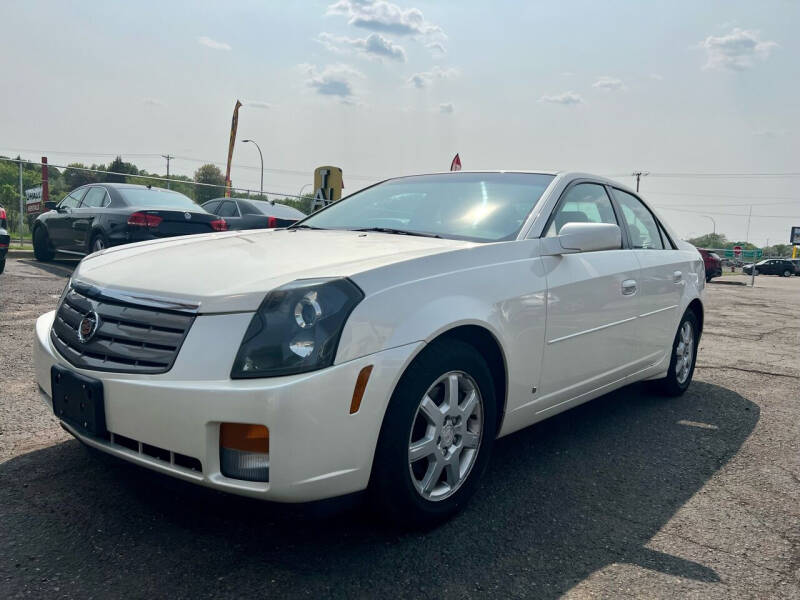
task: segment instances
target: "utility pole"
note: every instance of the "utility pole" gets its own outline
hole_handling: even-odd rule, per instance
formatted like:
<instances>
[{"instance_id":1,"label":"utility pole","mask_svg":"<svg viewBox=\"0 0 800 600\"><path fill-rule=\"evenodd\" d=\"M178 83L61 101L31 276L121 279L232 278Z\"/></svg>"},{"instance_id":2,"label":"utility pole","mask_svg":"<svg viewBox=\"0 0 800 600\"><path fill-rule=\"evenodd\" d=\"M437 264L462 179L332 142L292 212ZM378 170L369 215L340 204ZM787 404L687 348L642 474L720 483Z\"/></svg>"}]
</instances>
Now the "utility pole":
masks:
<instances>
[{"instance_id":1,"label":"utility pole","mask_svg":"<svg viewBox=\"0 0 800 600\"><path fill-rule=\"evenodd\" d=\"M260 197L263 198L263 177L264 169L263 156L260 147L254 140L250 139L244 139L242 143L253 143L257 147L260 158L261 168L260 192Z\"/></svg>"},{"instance_id":2,"label":"utility pole","mask_svg":"<svg viewBox=\"0 0 800 600\"><path fill-rule=\"evenodd\" d=\"M756 266L756 252L757 251L753 250L753 259L751 265L751 287L754 287ZM749 241L749 236L750 224L752 212L752 204L749 209L748 219L747 223L746 242L747 244Z\"/></svg>"},{"instance_id":3,"label":"utility pole","mask_svg":"<svg viewBox=\"0 0 800 600\"><path fill-rule=\"evenodd\" d=\"M640 181L641 177L649 175L649 172L644 172L640 171L638 172L633 172L632 175L636 177L636 191L638 194L640 186Z\"/></svg>"},{"instance_id":4,"label":"utility pole","mask_svg":"<svg viewBox=\"0 0 800 600\"><path fill-rule=\"evenodd\" d=\"M169 179L170 171L170 160L174 158L175 157L168 154L166 155L161 155L162 157L166 159L166 175L167 179ZM167 185L167 189L170 189L170 183L168 180Z\"/></svg>"},{"instance_id":5,"label":"utility pole","mask_svg":"<svg viewBox=\"0 0 800 600\"><path fill-rule=\"evenodd\" d=\"M19 225L20 247L22 247L23 241L23 199L24 195L23 186L23 164L20 156L19 165Z\"/></svg>"}]
</instances>

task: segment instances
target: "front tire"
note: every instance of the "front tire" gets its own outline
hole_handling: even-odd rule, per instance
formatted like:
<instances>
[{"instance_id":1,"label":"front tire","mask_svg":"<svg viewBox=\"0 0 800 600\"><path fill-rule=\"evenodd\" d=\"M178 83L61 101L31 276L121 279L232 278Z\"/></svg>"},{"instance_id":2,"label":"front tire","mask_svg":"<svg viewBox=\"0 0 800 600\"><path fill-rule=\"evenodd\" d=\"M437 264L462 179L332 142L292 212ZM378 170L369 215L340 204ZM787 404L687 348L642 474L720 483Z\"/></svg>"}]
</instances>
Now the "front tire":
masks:
<instances>
[{"instance_id":1,"label":"front tire","mask_svg":"<svg viewBox=\"0 0 800 600\"><path fill-rule=\"evenodd\" d=\"M793 274L792 273L789 269L783 271L783 277L789 277Z\"/></svg>"},{"instance_id":2,"label":"front tire","mask_svg":"<svg viewBox=\"0 0 800 600\"><path fill-rule=\"evenodd\" d=\"M403 527L429 527L445 520L461 509L475 492L488 463L497 428L497 403L491 371L479 352L466 343L456 339L432 343L414 361L401 378L392 396L384 418L373 464L370 490L378 505L390 520Z\"/></svg>"},{"instance_id":3,"label":"front tire","mask_svg":"<svg viewBox=\"0 0 800 600\"><path fill-rule=\"evenodd\" d=\"M1 275L4 271L6 263L6 259L5 258L1 258L3 259L0 259L0 273Z\"/></svg>"},{"instance_id":4,"label":"front tire","mask_svg":"<svg viewBox=\"0 0 800 600\"><path fill-rule=\"evenodd\" d=\"M695 366L699 336L699 326L697 317L693 311L687 310L680 323L672 347L671 358L668 373L666 377L658 381L659 388L666 396L679 396L683 394L691 383Z\"/></svg>"},{"instance_id":5,"label":"front tire","mask_svg":"<svg viewBox=\"0 0 800 600\"><path fill-rule=\"evenodd\" d=\"M43 226L39 226L34 230L33 237L34 254L36 259L41 262L51 261L55 255L47 232Z\"/></svg>"}]
</instances>

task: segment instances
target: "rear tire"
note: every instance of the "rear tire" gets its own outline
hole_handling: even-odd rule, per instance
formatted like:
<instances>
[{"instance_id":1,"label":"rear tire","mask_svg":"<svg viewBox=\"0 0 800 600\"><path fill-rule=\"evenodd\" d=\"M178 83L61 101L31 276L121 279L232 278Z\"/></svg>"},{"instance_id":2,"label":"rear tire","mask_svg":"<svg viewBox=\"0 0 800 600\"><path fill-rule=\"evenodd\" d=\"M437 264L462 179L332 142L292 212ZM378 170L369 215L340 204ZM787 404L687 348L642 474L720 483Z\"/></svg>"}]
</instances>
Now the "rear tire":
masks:
<instances>
[{"instance_id":1,"label":"rear tire","mask_svg":"<svg viewBox=\"0 0 800 600\"><path fill-rule=\"evenodd\" d=\"M43 226L37 226L33 233L33 245L35 258L39 261L44 262L51 261L55 255L47 232Z\"/></svg>"},{"instance_id":2,"label":"rear tire","mask_svg":"<svg viewBox=\"0 0 800 600\"><path fill-rule=\"evenodd\" d=\"M783 277L790 277L792 274L792 272L787 269L783 271Z\"/></svg>"},{"instance_id":3,"label":"rear tire","mask_svg":"<svg viewBox=\"0 0 800 600\"><path fill-rule=\"evenodd\" d=\"M691 310L687 310L680 323L672 345L671 356L668 373L666 377L656 382L660 391L667 396L679 396L683 394L691 383L695 366L699 336L699 329L697 315Z\"/></svg>"},{"instance_id":4,"label":"rear tire","mask_svg":"<svg viewBox=\"0 0 800 600\"><path fill-rule=\"evenodd\" d=\"M90 253L93 253L101 251L107 248L108 244L104 234L102 232L98 232L93 235L91 239L89 250Z\"/></svg>"},{"instance_id":5,"label":"rear tire","mask_svg":"<svg viewBox=\"0 0 800 600\"><path fill-rule=\"evenodd\" d=\"M3 273L5 268L6 260L7 259L4 258L0 259L0 274L2 274Z\"/></svg>"},{"instance_id":6,"label":"rear tire","mask_svg":"<svg viewBox=\"0 0 800 600\"><path fill-rule=\"evenodd\" d=\"M424 350L407 369L394 391L385 415L373 463L370 491L382 515L403 528L427 528L446 520L461 509L475 492L489 460L497 429L497 404L491 371L479 352L460 340L447 340L434 343Z\"/></svg>"}]
</instances>

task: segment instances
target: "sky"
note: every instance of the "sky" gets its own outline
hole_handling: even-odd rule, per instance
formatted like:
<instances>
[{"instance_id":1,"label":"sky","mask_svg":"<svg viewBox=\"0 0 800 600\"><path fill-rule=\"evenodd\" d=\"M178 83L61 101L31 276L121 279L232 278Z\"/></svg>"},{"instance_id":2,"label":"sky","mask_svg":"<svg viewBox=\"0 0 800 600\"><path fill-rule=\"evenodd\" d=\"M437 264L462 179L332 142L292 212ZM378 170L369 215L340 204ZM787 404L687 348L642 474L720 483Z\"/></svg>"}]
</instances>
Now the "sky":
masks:
<instances>
[{"instance_id":1,"label":"sky","mask_svg":"<svg viewBox=\"0 0 800 600\"><path fill-rule=\"evenodd\" d=\"M346 194L390 176L446 170L457 151L465 169L576 170L611 176L632 186L634 170L651 173L641 179L641 193L683 238L715 231L760 244L788 242L790 225L800 225L800 4L795 0L631 2L382 0L162 2L4 0L0 5L0 154L36 159L45 154L53 164L108 162L117 154L150 171L165 172L164 154L175 155L170 171L188 176L205 161L225 165L234 101L242 100L232 176L235 187L259 189L259 157L255 146L240 141L251 137L261 145L265 163L264 189L273 193L298 194L320 164L342 167Z\"/></svg>"}]
</instances>

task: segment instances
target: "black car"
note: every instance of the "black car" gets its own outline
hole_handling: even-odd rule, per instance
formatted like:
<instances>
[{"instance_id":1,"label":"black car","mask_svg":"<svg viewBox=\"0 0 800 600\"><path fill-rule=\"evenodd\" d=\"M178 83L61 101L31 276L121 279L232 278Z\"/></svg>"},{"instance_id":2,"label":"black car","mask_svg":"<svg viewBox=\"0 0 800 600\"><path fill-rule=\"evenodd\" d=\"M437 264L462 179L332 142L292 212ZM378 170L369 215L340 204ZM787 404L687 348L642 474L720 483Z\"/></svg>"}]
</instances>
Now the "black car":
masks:
<instances>
[{"instance_id":1,"label":"black car","mask_svg":"<svg viewBox=\"0 0 800 600\"><path fill-rule=\"evenodd\" d=\"M763 274L770 275L778 275L788 277L797 273L797 269L790 259L766 259L755 264L755 275L759 275ZM743 267L743 272L749 275L752 274L753 264L748 264Z\"/></svg>"},{"instance_id":2,"label":"black car","mask_svg":"<svg viewBox=\"0 0 800 600\"><path fill-rule=\"evenodd\" d=\"M7 227L7 218L5 209L0 205L0 275L4 270L6 261L6 257L10 242L10 237L6 229Z\"/></svg>"},{"instance_id":3,"label":"black car","mask_svg":"<svg viewBox=\"0 0 800 600\"><path fill-rule=\"evenodd\" d=\"M259 200L247 200L235 198L218 198L203 203L203 208L210 213L220 216L228 223L229 229L241 230L248 229L277 228L287 227L304 218L305 214L295 208L282 204Z\"/></svg>"},{"instance_id":4,"label":"black car","mask_svg":"<svg viewBox=\"0 0 800 600\"><path fill-rule=\"evenodd\" d=\"M149 186L115 183L100 183L83 186L71 192L58 203L48 202L44 204L49 211L38 216L33 227L33 241L35 257L41 261L51 260L56 252L85 255L111 246L158 238L228 230L224 220L208 213L186 196L177 192Z\"/></svg>"}]
</instances>

